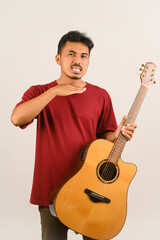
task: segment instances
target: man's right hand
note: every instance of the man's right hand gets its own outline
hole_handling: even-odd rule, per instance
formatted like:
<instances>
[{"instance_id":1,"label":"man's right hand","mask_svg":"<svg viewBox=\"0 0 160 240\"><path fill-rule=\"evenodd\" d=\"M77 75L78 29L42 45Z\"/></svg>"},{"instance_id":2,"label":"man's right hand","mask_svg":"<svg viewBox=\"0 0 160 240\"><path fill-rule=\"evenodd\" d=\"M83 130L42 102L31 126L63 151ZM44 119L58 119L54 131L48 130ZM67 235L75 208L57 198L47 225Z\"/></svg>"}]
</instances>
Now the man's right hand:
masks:
<instances>
[{"instance_id":1,"label":"man's right hand","mask_svg":"<svg viewBox=\"0 0 160 240\"><path fill-rule=\"evenodd\" d=\"M57 94L57 96L66 96L74 94L78 94L82 93L87 89L84 87L78 87L68 84L58 84L58 85L54 87L54 89Z\"/></svg>"}]
</instances>

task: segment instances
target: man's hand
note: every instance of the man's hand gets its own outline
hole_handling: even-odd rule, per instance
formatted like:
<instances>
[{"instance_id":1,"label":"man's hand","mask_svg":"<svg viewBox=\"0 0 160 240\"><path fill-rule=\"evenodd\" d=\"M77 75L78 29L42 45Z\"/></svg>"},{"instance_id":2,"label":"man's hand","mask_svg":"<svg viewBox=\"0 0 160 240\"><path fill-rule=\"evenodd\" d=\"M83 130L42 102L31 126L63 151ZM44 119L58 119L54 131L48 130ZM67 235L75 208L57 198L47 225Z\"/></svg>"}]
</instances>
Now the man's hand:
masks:
<instances>
[{"instance_id":1,"label":"man's hand","mask_svg":"<svg viewBox=\"0 0 160 240\"><path fill-rule=\"evenodd\" d=\"M66 96L74 94L78 94L82 93L87 89L84 87L78 87L68 84L59 84L55 87L54 88L57 96Z\"/></svg>"},{"instance_id":2,"label":"man's hand","mask_svg":"<svg viewBox=\"0 0 160 240\"><path fill-rule=\"evenodd\" d=\"M118 127L115 132L115 138L117 138L120 132L123 134L128 141L131 140L135 130L137 128L137 124L131 123L130 123L125 126L123 126L123 125L127 118L127 115L125 115L122 120L122 121Z\"/></svg>"},{"instance_id":3,"label":"man's hand","mask_svg":"<svg viewBox=\"0 0 160 240\"><path fill-rule=\"evenodd\" d=\"M122 120L122 121L119 125L117 129L113 132L109 131L105 133L101 136L101 138L106 139L112 142L115 142L117 138L120 133L121 132L125 137L128 141L131 140L135 130L137 128L137 124L134 124L130 123L126 125L128 126L123 126L125 121L126 121L127 117L127 115L125 115Z\"/></svg>"}]
</instances>

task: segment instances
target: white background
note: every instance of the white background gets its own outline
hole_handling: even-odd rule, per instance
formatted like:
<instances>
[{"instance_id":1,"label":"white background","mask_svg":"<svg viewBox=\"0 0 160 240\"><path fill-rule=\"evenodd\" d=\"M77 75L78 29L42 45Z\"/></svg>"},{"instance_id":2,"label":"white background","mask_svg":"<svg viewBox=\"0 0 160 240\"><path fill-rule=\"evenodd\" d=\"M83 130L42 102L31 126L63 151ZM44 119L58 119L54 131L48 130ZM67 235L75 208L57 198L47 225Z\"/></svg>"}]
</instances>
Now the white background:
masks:
<instances>
[{"instance_id":1,"label":"white background","mask_svg":"<svg viewBox=\"0 0 160 240\"><path fill-rule=\"evenodd\" d=\"M37 208L29 203L34 164L36 121L24 131L13 126L10 121L10 116L13 108L20 99L23 93L32 85L50 82L59 77L60 69L56 64L54 58L56 54L58 42L62 35L71 30L79 30L86 33L93 39L95 46L91 53L90 66L87 74L84 79L89 82L105 88L111 95L118 123L120 122L123 115L127 113L133 101L140 86L140 81L137 73L141 64L150 61L155 62L159 71L160 61L160 33L159 29L160 17L160 0L154 0L84 0L78 1L66 0L0 0L0 80L1 84L0 105L1 116L0 171L0 240L25 240L32 239L37 240L41 239L39 214ZM121 158L127 162L132 162L137 165L138 171L129 189L128 202L128 212L125 226L115 240L125 240L158 239L160 234L160 176L159 172L160 164L160 142L159 138L160 132L159 128L160 118L159 108L160 100L159 85L160 75L158 71L157 78L157 84L150 87L137 120L138 128L132 141L128 142ZM80 235L76 236L70 230L68 239L81 239Z\"/></svg>"}]
</instances>

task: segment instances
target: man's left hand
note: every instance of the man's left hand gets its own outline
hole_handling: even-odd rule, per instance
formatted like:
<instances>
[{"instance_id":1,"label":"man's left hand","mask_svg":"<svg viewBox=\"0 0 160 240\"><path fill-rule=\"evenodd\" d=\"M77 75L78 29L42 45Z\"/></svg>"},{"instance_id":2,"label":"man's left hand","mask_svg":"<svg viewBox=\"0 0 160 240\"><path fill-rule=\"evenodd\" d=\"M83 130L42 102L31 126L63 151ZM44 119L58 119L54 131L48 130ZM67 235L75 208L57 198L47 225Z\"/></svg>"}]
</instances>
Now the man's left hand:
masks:
<instances>
[{"instance_id":1,"label":"man's left hand","mask_svg":"<svg viewBox=\"0 0 160 240\"><path fill-rule=\"evenodd\" d=\"M133 123L130 123L125 126L123 126L125 121L126 121L127 117L127 115L125 115L122 120L122 121L118 127L115 132L116 132L116 136L117 138L120 132L125 136L125 137L128 141L132 139L134 132L137 127L137 124Z\"/></svg>"}]
</instances>

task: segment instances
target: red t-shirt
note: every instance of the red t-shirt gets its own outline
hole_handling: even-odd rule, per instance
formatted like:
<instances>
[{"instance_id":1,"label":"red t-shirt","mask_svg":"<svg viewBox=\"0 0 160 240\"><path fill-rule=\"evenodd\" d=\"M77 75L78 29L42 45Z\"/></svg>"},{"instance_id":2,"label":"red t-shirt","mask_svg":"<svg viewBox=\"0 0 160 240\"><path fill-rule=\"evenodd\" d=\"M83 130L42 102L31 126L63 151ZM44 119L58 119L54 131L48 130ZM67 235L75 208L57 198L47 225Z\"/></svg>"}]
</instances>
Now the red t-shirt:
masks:
<instances>
[{"instance_id":1,"label":"red t-shirt","mask_svg":"<svg viewBox=\"0 0 160 240\"><path fill-rule=\"evenodd\" d=\"M111 100L109 94L104 89L88 83L86 85L87 90L81 94L76 94L68 96L58 96L52 99L37 116L37 126L36 149L35 163L33 183L30 203L44 206L48 206L49 204L50 195L53 189L62 178L71 172L76 163L79 158L82 147L86 145L87 143L96 139L103 133L107 131L114 131L117 127L116 121L112 106ZM22 100L18 105L39 95L46 91L48 89L57 85L58 82L54 81L48 84L32 86L23 95ZM29 125L32 121L20 127L24 128Z\"/></svg>"}]
</instances>

